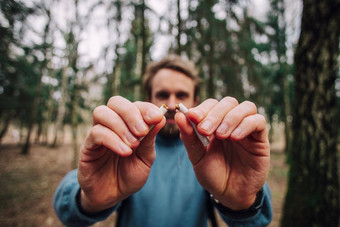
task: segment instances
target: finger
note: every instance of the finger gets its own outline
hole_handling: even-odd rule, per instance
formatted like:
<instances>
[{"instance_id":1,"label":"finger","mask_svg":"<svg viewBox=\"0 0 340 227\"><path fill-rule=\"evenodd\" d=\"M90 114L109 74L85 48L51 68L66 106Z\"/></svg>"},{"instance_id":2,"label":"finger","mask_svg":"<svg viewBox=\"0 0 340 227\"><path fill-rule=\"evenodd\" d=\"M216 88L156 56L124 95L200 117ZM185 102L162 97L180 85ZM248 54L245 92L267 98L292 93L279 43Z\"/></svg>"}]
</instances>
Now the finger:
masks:
<instances>
[{"instance_id":1,"label":"finger","mask_svg":"<svg viewBox=\"0 0 340 227\"><path fill-rule=\"evenodd\" d=\"M152 125L155 115L162 119L162 112L158 109L154 107L147 110L143 109L143 117L140 108L141 103L137 107L136 103L132 103L126 99L118 96L115 96L110 99L108 103L108 107L114 110L123 120L129 129L135 136L140 137L144 136L148 133L149 129L148 123ZM144 103L145 105L148 103ZM149 106L151 105L146 105Z\"/></svg>"},{"instance_id":2,"label":"finger","mask_svg":"<svg viewBox=\"0 0 340 227\"><path fill-rule=\"evenodd\" d=\"M236 106L238 105L238 101L234 98L230 97L225 97L219 102L211 109L209 111L206 116L198 125L198 129L201 134L206 135L210 135L214 133L216 129L217 129L227 113Z\"/></svg>"},{"instance_id":3,"label":"finger","mask_svg":"<svg viewBox=\"0 0 340 227\"><path fill-rule=\"evenodd\" d=\"M90 150L96 149L97 148L101 146L103 146L107 148L117 154L123 156L127 156L131 155L132 151L132 149L121 140L121 138L108 128L103 126L103 125L98 124L94 126L93 126L87 139L85 143L85 149Z\"/></svg>"},{"instance_id":4,"label":"finger","mask_svg":"<svg viewBox=\"0 0 340 227\"><path fill-rule=\"evenodd\" d=\"M214 99L207 99L198 106L193 108L190 108L187 114L188 114L188 117L196 124L202 121L206 116L211 109L216 105L217 105L218 101Z\"/></svg>"},{"instance_id":5,"label":"finger","mask_svg":"<svg viewBox=\"0 0 340 227\"><path fill-rule=\"evenodd\" d=\"M180 112L176 112L175 119L180 131L180 136L187 150L188 154L188 156L193 165L195 165L204 157L205 151L203 144L201 143L196 134L194 130L190 124L188 120L184 114Z\"/></svg>"},{"instance_id":6,"label":"finger","mask_svg":"<svg viewBox=\"0 0 340 227\"><path fill-rule=\"evenodd\" d=\"M103 106L96 107L94 111L93 112L93 124L95 125L100 124L107 128L111 130L121 138L126 144L132 148L134 148L138 146L139 145L139 141L129 130L127 126L120 116L111 109L109 107L102 105Z\"/></svg>"},{"instance_id":7,"label":"finger","mask_svg":"<svg viewBox=\"0 0 340 227\"><path fill-rule=\"evenodd\" d=\"M160 130L162 128L163 128L166 122L166 120L164 116L160 123L155 124L151 131L145 136L143 140L140 144L140 145L136 150L136 154L139 158L141 160L148 166L151 167L152 164L155 158L155 152L154 147L156 136Z\"/></svg>"},{"instance_id":8,"label":"finger","mask_svg":"<svg viewBox=\"0 0 340 227\"><path fill-rule=\"evenodd\" d=\"M257 109L254 103L247 101L245 101L238 105L227 113L224 118L223 120L217 129L215 135L220 139L225 139L229 137L230 135L240 123L242 120L248 116L252 115L257 114Z\"/></svg>"},{"instance_id":9,"label":"finger","mask_svg":"<svg viewBox=\"0 0 340 227\"><path fill-rule=\"evenodd\" d=\"M266 122L265 117L259 114L255 114L257 115L252 115L247 117L243 119L239 125L233 130L230 136L231 139L237 141L242 140L247 137L247 136L252 135L253 138L258 141L264 142L268 140L268 135L266 126Z\"/></svg>"},{"instance_id":10,"label":"finger","mask_svg":"<svg viewBox=\"0 0 340 227\"><path fill-rule=\"evenodd\" d=\"M164 115L162 111L159 109L161 108L151 103L137 101L135 103L142 115L145 122L149 125L153 125L158 123L162 120Z\"/></svg>"}]
</instances>

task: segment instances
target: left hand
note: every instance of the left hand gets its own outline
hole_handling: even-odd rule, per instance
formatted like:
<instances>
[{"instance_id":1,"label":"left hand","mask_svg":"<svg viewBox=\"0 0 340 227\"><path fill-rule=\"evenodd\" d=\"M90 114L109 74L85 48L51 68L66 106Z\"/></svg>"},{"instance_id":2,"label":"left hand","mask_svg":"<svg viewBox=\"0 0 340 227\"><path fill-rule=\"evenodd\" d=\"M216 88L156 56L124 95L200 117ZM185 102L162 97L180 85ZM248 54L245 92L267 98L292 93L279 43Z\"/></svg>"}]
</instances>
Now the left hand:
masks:
<instances>
[{"instance_id":1,"label":"left hand","mask_svg":"<svg viewBox=\"0 0 340 227\"><path fill-rule=\"evenodd\" d=\"M246 101L239 104L236 99L230 97L226 97L219 101L212 99L208 99L198 106L189 110L188 115L191 120L196 123L199 133L209 137L210 144L205 148L199 140L190 124L183 113L178 112L175 117L181 133L181 138L187 150L189 158L193 166L197 178L201 185L225 206L235 210L247 209L254 203L257 193L265 183L269 169L270 159L270 148L265 117L257 113L257 109L254 103Z\"/></svg>"}]
</instances>

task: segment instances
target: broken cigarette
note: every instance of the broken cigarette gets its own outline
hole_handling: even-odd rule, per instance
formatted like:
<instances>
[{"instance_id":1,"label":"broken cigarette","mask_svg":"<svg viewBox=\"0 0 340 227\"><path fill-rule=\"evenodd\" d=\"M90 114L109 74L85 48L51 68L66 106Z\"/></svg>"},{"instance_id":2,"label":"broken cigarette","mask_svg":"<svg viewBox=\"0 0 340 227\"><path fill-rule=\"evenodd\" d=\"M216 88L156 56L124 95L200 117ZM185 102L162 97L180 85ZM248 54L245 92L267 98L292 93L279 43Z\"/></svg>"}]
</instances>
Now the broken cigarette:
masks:
<instances>
[{"instance_id":1,"label":"broken cigarette","mask_svg":"<svg viewBox=\"0 0 340 227\"><path fill-rule=\"evenodd\" d=\"M181 102L179 105L176 105L176 109L177 109L183 113L184 113L188 120L192 126L197 136L204 146L208 146L210 142L207 137L202 135L197 131L197 127L195 123L190 120L187 114L188 110Z\"/></svg>"},{"instance_id":2,"label":"broken cigarette","mask_svg":"<svg viewBox=\"0 0 340 227\"><path fill-rule=\"evenodd\" d=\"M162 110L163 115L167 112L168 108L165 104L162 104L160 107L161 112ZM151 125L149 131L151 131L154 126L155 125ZM145 136L141 137L139 139L141 142L143 140Z\"/></svg>"}]
</instances>

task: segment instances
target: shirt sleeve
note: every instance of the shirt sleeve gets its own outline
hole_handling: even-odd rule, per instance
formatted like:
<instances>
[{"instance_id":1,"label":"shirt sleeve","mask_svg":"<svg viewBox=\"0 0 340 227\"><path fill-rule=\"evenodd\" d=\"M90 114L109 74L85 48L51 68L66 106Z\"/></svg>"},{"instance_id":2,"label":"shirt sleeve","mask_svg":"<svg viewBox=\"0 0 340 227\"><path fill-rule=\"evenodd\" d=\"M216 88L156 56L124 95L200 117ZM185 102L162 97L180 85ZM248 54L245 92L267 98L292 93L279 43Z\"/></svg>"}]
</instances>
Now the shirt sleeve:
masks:
<instances>
[{"instance_id":1,"label":"shirt sleeve","mask_svg":"<svg viewBox=\"0 0 340 227\"><path fill-rule=\"evenodd\" d=\"M120 204L96 214L90 216L82 213L78 206L77 200L77 196L80 191L80 187L78 181L77 174L77 170L73 170L64 177L59 185L56 190L53 201L53 205L57 215L61 222L66 226L88 226L100 221L102 221L109 217L118 207Z\"/></svg>"},{"instance_id":2,"label":"shirt sleeve","mask_svg":"<svg viewBox=\"0 0 340 227\"><path fill-rule=\"evenodd\" d=\"M219 213L224 221L231 227L259 227L268 226L270 223L272 219L272 214L271 197L271 193L268 185L267 186L267 182L263 187L263 197L261 203L262 206L254 216L244 219L233 219L224 215L220 212Z\"/></svg>"}]
</instances>

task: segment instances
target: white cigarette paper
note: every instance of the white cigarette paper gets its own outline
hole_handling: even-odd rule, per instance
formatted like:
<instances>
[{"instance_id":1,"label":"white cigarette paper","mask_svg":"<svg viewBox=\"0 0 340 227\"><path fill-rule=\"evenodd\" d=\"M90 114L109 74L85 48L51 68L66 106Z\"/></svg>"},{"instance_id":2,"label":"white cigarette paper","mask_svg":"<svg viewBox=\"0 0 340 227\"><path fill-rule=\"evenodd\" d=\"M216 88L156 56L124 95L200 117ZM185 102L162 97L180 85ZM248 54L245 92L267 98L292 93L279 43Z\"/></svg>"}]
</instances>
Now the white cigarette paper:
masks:
<instances>
[{"instance_id":1,"label":"white cigarette paper","mask_svg":"<svg viewBox=\"0 0 340 227\"><path fill-rule=\"evenodd\" d=\"M178 106L179 106L179 111L180 111L185 114L185 115L192 126L197 136L204 146L208 146L210 142L207 137L202 135L197 131L197 127L195 123L190 120L187 114L188 110L181 102Z\"/></svg>"},{"instance_id":2,"label":"white cigarette paper","mask_svg":"<svg viewBox=\"0 0 340 227\"><path fill-rule=\"evenodd\" d=\"M164 104L160 106L160 110L162 111L163 115L167 112L167 106L166 108L165 104ZM149 131L151 131L154 126L155 125L151 125ZM141 142L143 140L145 136L141 137L139 139Z\"/></svg>"}]
</instances>

